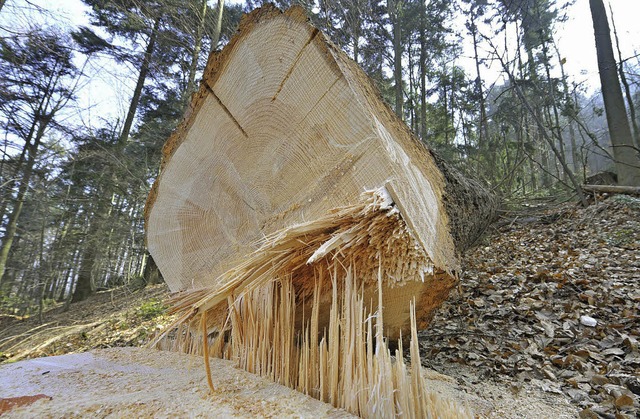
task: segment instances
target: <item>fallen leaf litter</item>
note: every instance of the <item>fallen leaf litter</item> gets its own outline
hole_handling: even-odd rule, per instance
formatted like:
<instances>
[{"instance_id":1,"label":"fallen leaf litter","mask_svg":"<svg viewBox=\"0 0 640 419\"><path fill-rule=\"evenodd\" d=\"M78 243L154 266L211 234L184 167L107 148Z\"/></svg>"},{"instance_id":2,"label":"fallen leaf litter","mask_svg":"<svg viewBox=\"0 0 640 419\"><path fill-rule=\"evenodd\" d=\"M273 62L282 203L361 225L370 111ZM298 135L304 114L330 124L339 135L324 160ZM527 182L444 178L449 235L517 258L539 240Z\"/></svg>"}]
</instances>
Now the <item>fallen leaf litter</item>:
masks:
<instances>
[{"instance_id":1,"label":"fallen leaf litter","mask_svg":"<svg viewBox=\"0 0 640 419\"><path fill-rule=\"evenodd\" d=\"M539 387L544 392L562 394L581 410L580 417L634 417L638 413L640 389L640 354L638 347L640 322L640 199L623 196L616 196L583 209L567 205L521 219L513 219L500 223L482 244L467 254L460 288L451 294L428 329L422 332L423 361L429 367L456 376L455 365L467 365L476 369L478 379L494 378L500 382L508 382L516 393L523 385Z\"/></svg>"}]
</instances>

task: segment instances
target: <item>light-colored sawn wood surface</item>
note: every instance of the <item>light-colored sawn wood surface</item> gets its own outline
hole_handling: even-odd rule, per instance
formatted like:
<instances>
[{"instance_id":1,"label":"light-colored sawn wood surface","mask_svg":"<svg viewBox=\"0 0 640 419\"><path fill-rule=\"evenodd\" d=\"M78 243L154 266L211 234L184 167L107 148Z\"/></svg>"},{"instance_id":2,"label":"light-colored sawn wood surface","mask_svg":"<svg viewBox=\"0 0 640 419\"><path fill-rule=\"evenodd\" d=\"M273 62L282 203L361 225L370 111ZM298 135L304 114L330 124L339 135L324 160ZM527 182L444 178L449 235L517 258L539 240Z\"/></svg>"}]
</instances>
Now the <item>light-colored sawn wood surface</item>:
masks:
<instances>
[{"instance_id":1,"label":"light-colored sawn wood surface","mask_svg":"<svg viewBox=\"0 0 640 419\"><path fill-rule=\"evenodd\" d=\"M245 17L238 34L220 54L209 61L201 88L183 125L166 144L162 172L149 198L146 215L148 247L172 291L215 286L215 279L255 248L254 242L281 228L321 217L327 210L356 202L364 190L386 186L418 241L440 271L457 270L458 263L442 199L444 180L428 150L414 139L404 124L383 105L363 72L341 52L327 42L325 36L310 25L301 9L295 8L283 13L274 8L266 7Z\"/></svg>"}]
</instances>

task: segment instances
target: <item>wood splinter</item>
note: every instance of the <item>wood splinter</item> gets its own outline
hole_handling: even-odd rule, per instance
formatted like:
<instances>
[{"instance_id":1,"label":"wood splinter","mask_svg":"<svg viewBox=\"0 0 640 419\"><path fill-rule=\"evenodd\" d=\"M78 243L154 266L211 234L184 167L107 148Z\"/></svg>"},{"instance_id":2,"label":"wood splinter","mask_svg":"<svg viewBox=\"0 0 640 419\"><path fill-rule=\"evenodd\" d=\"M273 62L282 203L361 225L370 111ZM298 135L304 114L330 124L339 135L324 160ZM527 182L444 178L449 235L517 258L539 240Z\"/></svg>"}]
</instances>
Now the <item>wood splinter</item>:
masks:
<instances>
[{"instance_id":1,"label":"wood splinter","mask_svg":"<svg viewBox=\"0 0 640 419\"><path fill-rule=\"evenodd\" d=\"M358 66L309 23L303 9L296 7L283 12L270 5L246 14L234 39L207 63L200 88L182 125L164 146L162 170L151 191L145 210L148 247L172 292L182 291L173 301L178 331L173 342L168 329L161 344L204 355L209 387L214 389L210 374L209 355L235 360L241 367L362 416L467 417L472 413L454 401L443 400L426 389L419 360L417 329L426 328L434 312L458 281L459 253L472 244L491 219L496 203L482 187L462 177L422 144L381 100L374 85ZM411 368L405 364L402 352L396 351L394 362L387 341L410 336ZM209 346L209 332L218 334Z\"/></svg>"}]
</instances>

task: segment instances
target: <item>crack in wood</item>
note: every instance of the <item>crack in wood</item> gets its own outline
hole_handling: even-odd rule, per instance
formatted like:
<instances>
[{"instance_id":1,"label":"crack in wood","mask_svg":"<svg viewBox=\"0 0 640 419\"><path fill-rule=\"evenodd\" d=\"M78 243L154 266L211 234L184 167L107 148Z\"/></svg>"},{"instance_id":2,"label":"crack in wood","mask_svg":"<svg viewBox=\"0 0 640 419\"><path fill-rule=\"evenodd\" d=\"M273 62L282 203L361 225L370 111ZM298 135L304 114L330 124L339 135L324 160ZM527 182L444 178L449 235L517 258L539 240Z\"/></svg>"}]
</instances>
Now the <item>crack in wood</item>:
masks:
<instances>
[{"instance_id":1,"label":"crack in wood","mask_svg":"<svg viewBox=\"0 0 640 419\"><path fill-rule=\"evenodd\" d=\"M246 132L242 127L239 122L233 115L216 94L212 88L209 84L205 82L204 84L207 89L215 99L220 106L234 123L241 132L245 138L248 138L248 134Z\"/></svg>"},{"instance_id":2,"label":"crack in wood","mask_svg":"<svg viewBox=\"0 0 640 419\"><path fill-rule=\"evenodd\" d=\"M338 76L332 83L320 97L307 113L304 116L300 121L299 124L300 124L306 120L306 119L315 109L325 97L333 88L338 81L341 80L342 76Z\"/></svg>"},{"instance_id":3,"label":"crack in wood","mask_svg":"<svg viewBox=\"0 0 640 419\"><path fill-rule=\"evenodd\" d=\"M310 37L308 41L304 45L299 52L294 60L293 64L291 66L283 79L280 84L277 91L272 98L271 102L275 101L282 90L285 84L291 75L303 53L307 46L313 42L313 41L319 33L319 29L314 28Z\"/></svg>"}]
</instances>

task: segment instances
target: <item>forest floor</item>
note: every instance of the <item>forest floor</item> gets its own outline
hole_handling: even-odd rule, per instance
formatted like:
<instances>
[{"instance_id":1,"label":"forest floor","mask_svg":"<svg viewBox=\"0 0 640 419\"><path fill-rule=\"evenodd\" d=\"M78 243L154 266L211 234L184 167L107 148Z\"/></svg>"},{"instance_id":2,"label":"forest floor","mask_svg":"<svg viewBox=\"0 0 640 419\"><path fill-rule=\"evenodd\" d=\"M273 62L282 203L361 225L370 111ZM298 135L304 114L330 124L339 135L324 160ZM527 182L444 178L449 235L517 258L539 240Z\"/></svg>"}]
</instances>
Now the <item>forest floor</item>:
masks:
<instances>
[{"instance_id":1,"label":"forest floor","mask_svg":"<svg viewBox=\"0 0 640 419\"><path fill-rule=\"evenodd\" d=\"M81 352L91 349L130 346L141 346L173 318L165 314L167 307L164 303L170 293L165 284L146 287L138 290L121 287L99 292L84 301L69 305L69 309L65 310L62 304L52 308L44 313L42 322L35 316L22 319L0 317L0 363L17 361L31 358Z\"/></svg>"},{"instance_id":2,"label":"forest floor","mask_svg":"<svg viewBox=\"0 0 640 419\"><path fill-rule=\"evenodd\" d=\"M552 208L532 208L516 217L512 215L496 223L480 244L467 254L460 288L452 293L428 329L422 333L423 364L455 378L480 392L487 381L503 384L516 394L537 389L548 395L558 395L577 407L581 418L612 418L635 417L639 414L640 384L640 355L638 344L640 337L640 199L619 195L583 208L568 204Z\"/></svg>"},{"instance_id":3,"label":"forest floor","mask_svg":"<svg viewBox=\"0 0 640 419\"><path fill-rule=\"evenodd\" d=\"M640 337L640 199L616 196L584 208L569 204L551 207L528 207L524 212L504 214L478 245L466 255L460 287L453 292L428 329L421 333L422 361L428 368L453 378L453 387L442 392L464 396L487 417L532 417L631 418L638 414L640 394L640 355L638 344ZM55 307L46 312L42 324L36 318L20 319L0 318L0 363L41 356L56 355L117 346L140 346L170 322L163 300L169 295L164 284L133 291L125 287L98 293L86 301L71 305L68 311Z\"/></svg>"}]
</instances>

